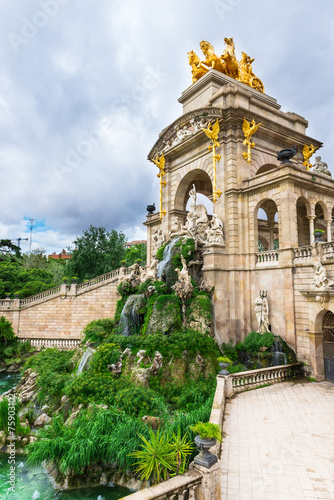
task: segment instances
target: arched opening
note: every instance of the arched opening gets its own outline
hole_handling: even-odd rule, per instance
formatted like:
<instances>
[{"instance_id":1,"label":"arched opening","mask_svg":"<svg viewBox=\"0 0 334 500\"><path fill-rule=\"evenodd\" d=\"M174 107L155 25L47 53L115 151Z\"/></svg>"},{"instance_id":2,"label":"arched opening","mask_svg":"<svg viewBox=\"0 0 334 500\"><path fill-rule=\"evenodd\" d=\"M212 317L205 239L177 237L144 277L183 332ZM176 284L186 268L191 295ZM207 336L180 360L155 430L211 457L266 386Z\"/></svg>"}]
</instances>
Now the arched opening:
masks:
<instances>
[{"instance_id":1,"label":"arched opening","mask_svg":"<svg viewBox=\"0 0 334 500\"><path fill-rule=\"evenodd\" d=\"M323 340L323 347L324 365L325 379L334 382L334 315L331 311L327 311L323 318L322 322Z\"/></svg>"},{"instance_id":2,"label":"arched opening","mask_svg":"<svg viewBox=\"0 0 334 500\"><path fill-rule=\"evenodd\" d=\"M264 200L258 208L257 215L257 234L258 238L256 251L275 250L279 248L278 216L276 203L272 200Z\"/></svg>"},{"instance_id":3,"label":"arched opening","mask_svg":"<svg viewBox=\"0 0 334 500\"><path fill-rule=\"evenodd\" d=\"M266 173L272 170L277 169L277 165L271 164L264 164L266 165L262 165L257 171L255 175L257 175L261 174Z\"/></svg>"},{"instance_id":4,"label":"arched opening","mask_svg":"<svg viewBox=\"0 0 334 500\"><path fill-rule=\"evenodd\" d=\"M197 204L203 204L207 209L209 214L213 214L212 201L212 184L209 175L204 171L200 169L194 169L186 174L180 183L177 189L174 201L174 210L179 216L183 214L185 219L186 215L187 205L189 201L189 192L195 184L197 199Z\"/></svg>"},{"instance_id":5,"label":"arched opening","mask_svg":"<svg viewBox=\"0 0 334 500\"><path fill-rule=\"evenodd\" d=\"M324 209L321 203L318 202L315 207L315 211L314 230L320 229L319 230L323 231L323 236L321 240L325 242L328 241L327 236L327 228L326 224L325 219Z\"/></svg>"},{"instance_id":6,"label":"arched opening","mask_svg":"<svg viewBox=\"0 0 334 500\"><path fill-rule=\"evenodd\" d=\"M197 204L201 204L205 206L208 215L212 215L213 213L213 203L208 197L201 193L196 193L197 200ZM190 199L189 197L186 206L186 211L190 210L189 209Z\"/></svg>"},{"instance_id":7,"label":"arched opening","mask_svg":"<svg viewBox=\"0 0 334 500\"><path fill-rule=\"evenodd\" d=\"M296 208L297 212L298 246L310 245L310 230L309 221L307 217L308 213L305 198L301 197L297 200L297 204Z\"/></svg>"}]
</instances>

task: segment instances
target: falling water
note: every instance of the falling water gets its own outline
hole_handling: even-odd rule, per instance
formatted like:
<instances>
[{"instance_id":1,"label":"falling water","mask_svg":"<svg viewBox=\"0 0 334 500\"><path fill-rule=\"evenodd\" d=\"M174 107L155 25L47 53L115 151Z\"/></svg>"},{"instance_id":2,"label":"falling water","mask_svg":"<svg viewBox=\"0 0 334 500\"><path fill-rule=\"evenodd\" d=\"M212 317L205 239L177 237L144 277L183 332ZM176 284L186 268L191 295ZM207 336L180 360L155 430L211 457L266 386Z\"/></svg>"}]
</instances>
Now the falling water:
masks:
<instances>
[{"instance_id":1,"label":"falling water","mask_svg":"<svg viewBox=\"0 0 334 500\"><path fill-rule=\"evenodd\" d=\"M287 363L287 357L283 349L283 346L281 341L279 338L275 338L275 340L271 348L272 359L271 360L271 366L275 366L286 365Z\"/></svg>"},{"instance_id":2,"label":"falling water","mask_svg":"<svg viewBox=\"0 0 334 500\"><path fill-rule=\"evenodd\" d=\"M163 274L164 270L171 258L172 250L175 245L176 245L180 238L181 237L176 237L170 241L166 246L164 250L163 256L163 260L158 263L157 268L157 277L160 278Z\"/></svg>"},{"instance_id":3,"label":"falling water","mask_svg":"<svg viewBox=\"0 0 334 500\"><path fill-rule=\"evenodd\" d=\"M88 347L82 357L79 364L77 371L77 375L79 375L85 369L95 352L95 350Z\"/></svg>"},{"instance_id":4,"label":"falling water","mask_svg":"<svg viewBox=\"0 0 334 500\"><path fill-rule=\"evenodd\" d=\"M121 335L125 336L129 336L134 334L139 333L140 321L140 316L139 312L143 305L143 295L141 294L129 296L125 304L121 314L118 330Z\"/></svg>"}]
</instances>

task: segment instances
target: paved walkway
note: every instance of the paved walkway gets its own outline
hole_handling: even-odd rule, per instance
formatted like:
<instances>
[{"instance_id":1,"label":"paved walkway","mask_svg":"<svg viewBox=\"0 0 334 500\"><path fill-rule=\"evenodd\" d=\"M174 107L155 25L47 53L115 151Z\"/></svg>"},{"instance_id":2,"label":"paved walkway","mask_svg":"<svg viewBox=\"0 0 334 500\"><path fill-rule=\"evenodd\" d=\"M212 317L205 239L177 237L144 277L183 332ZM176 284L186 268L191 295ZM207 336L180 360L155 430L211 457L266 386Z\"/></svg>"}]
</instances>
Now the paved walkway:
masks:
<instances>
[{"instance_id":1,"label":"paved walkway","mask_svg":"<svg viewBox=\"0 0 334 500\"><path fill-rule=\"evenodd\" d=\"M225 409L224 436L222 450L222 500L237 500L268 499L272 500L325 499L334 499L334 384L327 382L317 383L303 382L287 382L243 393L228 401Z\"/></svg>"}]
</instances>

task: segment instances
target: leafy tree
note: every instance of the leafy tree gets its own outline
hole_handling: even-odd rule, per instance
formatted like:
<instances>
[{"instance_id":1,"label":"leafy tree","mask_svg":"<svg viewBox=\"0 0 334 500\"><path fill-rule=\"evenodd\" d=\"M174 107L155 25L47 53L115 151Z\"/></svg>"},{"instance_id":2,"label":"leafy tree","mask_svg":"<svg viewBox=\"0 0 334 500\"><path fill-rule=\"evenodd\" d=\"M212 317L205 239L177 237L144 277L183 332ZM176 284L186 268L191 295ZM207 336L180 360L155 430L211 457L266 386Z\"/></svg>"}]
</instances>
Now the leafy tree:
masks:
<instances>
[{"instance_id":1,"label":"leafy tree","mask_svg":"<svg viewBox=\"0 0 334 500\"><path fill-rule=\"evenodd\" d=\"M46 249L42 248L37 248L39 249L32 250L32 252L23 254L22 260L22 264L25 269L45 269L48 267L48 263L46 255Z\"/></svg>"},{"instance_id":2,"label":"leafy tree","mask_svg":"<svg viewBox=\"0 0 334 500\"><path fill-rule=\"evenodd\" d=\"M141 266L142 265L146 265L147 257L147 245L143 243L141 243L132 246L126 250L125 261L126 261L126 265L129 266L133 265L136 261L140 261Z\"/></svg>"},{"instance_id":3,"label":"leafy tree","mask_svg":"<svg viewBox=\"0 0 334 500\"><path fill-rule=\"evenodd\" d=\"M91 226L84 231L82 236L78 237L74 242L76 248L72 251L72 257L67 265L67 272L69 276L77 276L79 280L90 279L116 269L121 266L121 261L125 255L125 235L114 230L108 231L103 227L97 227Z\"/></svg>"},{"instance_id":4,"label":"leafy tree","mask_svg":"<svg viewBox=\"0 0 334 500\"><path fill-rule=\"evenodd\" d=\"M6 346L7 344L12 342L15 338L15 334L12 327L11 323L3 316L1 316L0 319L0 346Z\"/></svg>"},{"instance_id":5,"label":"leafy tree","mask_svg":"<svg viewBox=\"0 0 334 500\"><path fill-rule=\"evenodd\" d=\"M46 290L55 286L52 274L43 269L24 269L19 262L0 261L0 289L1 297L5 297L6 293L13 297L14 293L18 292L21 299L22 298Z\"/></svg>"},{"instance_id":6,"label":"leafy tree","mask_svg":"<svg viewBox=\"0 0 334 500\"><path fill-rule=\"evenodd\" d=\"M21 256L21 252L20 248L16 245L12 244L11 240L1 239L0 240L0 261L15 261L15 260L20 258Z\"/></svg>"}]
</instances>

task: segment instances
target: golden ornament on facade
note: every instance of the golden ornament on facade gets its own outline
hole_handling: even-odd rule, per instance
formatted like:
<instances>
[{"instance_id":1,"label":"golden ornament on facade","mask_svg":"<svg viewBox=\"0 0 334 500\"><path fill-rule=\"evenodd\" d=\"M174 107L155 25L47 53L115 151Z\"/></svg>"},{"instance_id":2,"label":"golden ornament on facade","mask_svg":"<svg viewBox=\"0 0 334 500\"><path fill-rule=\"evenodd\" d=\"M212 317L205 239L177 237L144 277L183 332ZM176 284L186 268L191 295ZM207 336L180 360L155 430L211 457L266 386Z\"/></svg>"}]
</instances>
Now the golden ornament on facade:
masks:
<instances>
[{"instance_id":1,"label":"golden ornament on facade","mask_svg":"<svg viewBox=\"0 0 334 500\"><path fill-rule=\"evenodd\" d=\"M250 124L244 117L243 128L244 136L245 138L243 142L243 145L247 146L247 151L243 153L242 154L243 157L247 162L249 165L251 162L251 149L255 147L255 143L251 141L252 134L253 136L257 130L262 123L260 123L256 124L254 118Z\"/></svg>"},{"instance_id":2,"label":"golden ornament on facade","mask_svg":"<svg viewBox=\"0 0 334 500\"><path fill-rule=\"evenodd\" d=\"M306 143L303 148L303 154L304 160L303 165L308 169L306 170L310 170L313 166L309 161L311 157L315 152L318 148L313 146L313 144L312 144L309 146L308 147Z\"/></svg>"},{"instance_id":3,"label":"golden ornament on facade","mask_svg":"<svg viewBox=\"0 0 334 500\"><path fill-rule=\"evenodd\" d=\"M221 56L217 56L212 45L208 41L203 41L200 43L200 47L205 57L204 61L201 60L194 51L188 52L188 57L192 70L192 81L194 83L211 69L215 69L261 92L264 92L264 87L262 81L253 73L252 64L254 62L254 58L250 58L245 52L242 52L242 57L240 61L237 60L235 52L235 46L233 38L225 38L224 40L226 47Z\"/></svg>"},{"instance_id":4,"label":"golden ornament on facade","mask_svg":"<svg viewBox=\"0 0 334 500\"><path fill-rule=\"evenodd\" d=\"M157 174L157 177L160 178L160 209L159 213L160 219L161 221L164 215L165 216L167 212L164 210L162 210L162 188L167 186L167 182L163 180L163 176L167 175L166 174L165 169L165 161L164 154L162 154L161 157L157 156L156 160L152 159L155 164L159 169L159 174Z\"/></svg>"},{"instance_id":5,"label":"golden ornament on facade","mask_svg":"<svg viewBox=\"0 0 334 500\"><path fill-rule=\"evenodd\" d=\"M213 165L213 202L216 202L222 193L216 186L216 162L220 162L221 156L222 155L216 154L216 147L220 146L218 139L220 129L218 120L218 118L212 127L210 122L207 129L203 128L202 129L210 140L212 141L212 145L208 146L209 151L212 151Z\"/></svg>"}]
</instances>

